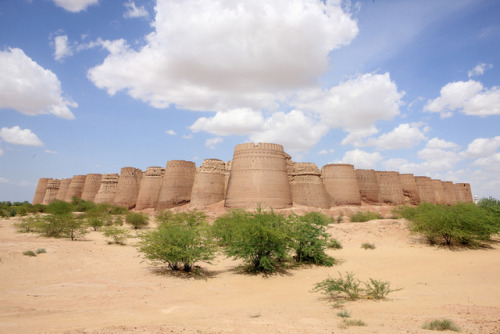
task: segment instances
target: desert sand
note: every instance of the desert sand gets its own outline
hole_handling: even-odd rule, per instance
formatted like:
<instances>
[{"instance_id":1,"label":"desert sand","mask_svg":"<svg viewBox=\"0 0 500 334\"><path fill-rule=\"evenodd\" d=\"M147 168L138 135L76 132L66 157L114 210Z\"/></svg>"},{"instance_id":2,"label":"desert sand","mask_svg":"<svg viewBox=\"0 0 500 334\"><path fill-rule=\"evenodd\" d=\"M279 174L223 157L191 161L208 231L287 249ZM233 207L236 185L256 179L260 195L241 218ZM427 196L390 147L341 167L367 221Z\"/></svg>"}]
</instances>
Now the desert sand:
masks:
<instances>
[{"instance_id":1,"label":"desert sand","mask_svg":"<svg viewBox=\"0 0 500 334\"><path fill-rule=\"evenodd\" d=\"M384 219L361 223L344 222L330 225L327 231L344 245L341 250L328 250L329 254L342 262L332 268L308 266L269 276L244 274L235 269L241 262L220 256L211 264L199 263L206 276L202 278L190 278L157 268L144 261L134 246L136 239L131 238L126 246L108 245L100 232L89 232L82 241L43 238L35 234L18 234L13 225L19 218L0 220L0 333L433 333L420 327L428 320L450 318L466 333L500 333L500 242L491 243L491 247L476 250L450 249L426 245L418 236L409 234L405 220ZM402 288L389 295L386 301L360 300L348 303L342 308L350 311L352 319L361 319L367 326L340 328L342 321L332 303L321 294L311 292L314 284L329 277L337 277L339 273L351 272L361 280L373 278L391 282L391 288ZM22 251L45 248L47 252L34 257L23 256ZM336 215L360 209L345 207L329 213ZM359 246L365 242L376 244L375 250L364 250ZM219 215L222 209L215 206L211 216ZM294 208L294 212L302 212L302 208Z\"/></svg>"}]
</instances>

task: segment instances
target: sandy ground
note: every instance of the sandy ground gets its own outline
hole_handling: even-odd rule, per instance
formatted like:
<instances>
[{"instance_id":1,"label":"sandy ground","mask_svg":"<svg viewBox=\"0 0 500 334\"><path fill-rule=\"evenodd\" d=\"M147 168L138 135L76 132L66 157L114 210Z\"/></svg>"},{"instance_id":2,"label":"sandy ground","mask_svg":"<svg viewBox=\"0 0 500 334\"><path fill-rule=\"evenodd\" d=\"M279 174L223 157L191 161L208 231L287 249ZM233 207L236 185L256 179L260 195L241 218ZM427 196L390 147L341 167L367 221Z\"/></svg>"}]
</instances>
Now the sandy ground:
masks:
<instances>
[{"instance_id":1,"label":"sandy ground","mask_svg":"<svg viewBox=\"0 0 500 334\"><path fill-rule=\"evenodd\" d=\"M142 259L130 239L127 246L108 245L100 232L90 232L83 241L44 238L33 234L19 234L12 226L16 219L0 220L0 333L433 333L420 328L424 322L438 318L450 318L461 328L463 333L500 333L500 243L493 244L491 249L469 250L453 250L425 245L417 237L410 235L403 220L384 219L362 223L345 223L330 225L329 232L344 245L342 250L328 250L329 254L342 261L334 267L304 267L268 277L240 273L235 268L241 263L221 256L211 264L200 264L208 275L201 279L181 277L157 270ZM362 319L368 326L340 328L342 321L330 302L320 294L310 292L315 283L348 271L353 273L361 280L372 278L390 281L392 288L403 288L389 295L388 301L359 300L344 305L354 319ZM47 252L34 257L23 256L22 251L45 248ZM359 246L366 241L375 244L375 250L364 250ZM336 211L346 214L355 209L344 208Z\"/></svg>"}]
</instances>

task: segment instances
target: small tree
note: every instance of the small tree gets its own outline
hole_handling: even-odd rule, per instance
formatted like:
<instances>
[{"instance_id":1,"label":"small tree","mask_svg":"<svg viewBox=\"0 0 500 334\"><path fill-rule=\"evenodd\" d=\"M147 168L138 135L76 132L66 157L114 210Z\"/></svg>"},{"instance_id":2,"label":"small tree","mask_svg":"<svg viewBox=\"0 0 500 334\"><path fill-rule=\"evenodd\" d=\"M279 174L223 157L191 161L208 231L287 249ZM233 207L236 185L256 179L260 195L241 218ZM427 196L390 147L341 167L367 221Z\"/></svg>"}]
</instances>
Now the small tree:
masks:
<instances>
[{"instance_id":1,"label":"small tree","mask_svg":"<svg viewBox=\"0 0 500 334\"><path fill-rule=\"evenodd\" d=\"M149 223L149 218L147 215L140 213L130 212L126 214L125 222L131 224L135 229L139 229L148 225Z\"/></svg>"},{"instance_id":2,"label":"small tree","mask_svg":"<svg viewBox=\"0 0 500 334\"><path fill-rule=\"evenodd\" d=\"M114 241L107 243L113 243L121 245L125 245L126 244L126 240L129 236L130 238L130 233L126 230L123 228L116 226L114 226L110 225L112 226L107 226L102 229L103 234L106 238L110 238Z\"/></svg>"}]
</instances>

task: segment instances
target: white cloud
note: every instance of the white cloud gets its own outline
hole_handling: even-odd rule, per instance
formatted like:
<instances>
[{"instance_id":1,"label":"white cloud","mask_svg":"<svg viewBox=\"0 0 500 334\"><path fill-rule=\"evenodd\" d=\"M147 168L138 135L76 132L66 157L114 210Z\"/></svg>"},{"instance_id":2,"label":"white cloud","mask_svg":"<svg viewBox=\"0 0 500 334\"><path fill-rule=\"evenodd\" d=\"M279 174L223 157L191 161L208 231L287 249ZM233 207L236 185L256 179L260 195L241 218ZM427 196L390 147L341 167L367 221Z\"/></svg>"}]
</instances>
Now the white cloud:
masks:
<instances>
[{"instance_id":1,"label":"white cloud","mask_svg":"<svg viewBox=\"0 0 500 334\"><path fill-rule=\"evenodd\" d=\"M288 113L280 112L273 113L270 118L266 119L265 123L260 131L252 133L250 136L251 141L256 142L268 142L277 143L283 145L287 151L294 152L310 150L328 131L328 127L306 116L303 112L297 110L293 110Z\"/></svg>"},{"instance_id":2,"label":"white cloud","mask_svg":"<svg viewBox=\"0 0 500 334\"><path fill-rule=\"evenodd\" d=\"M50 154L58 154L58 152L56 151L50 150L46 150L43 152Z\"/></svg>"},{"instance_id":3,"label":"white cloud","mask_svg":"<svg viewBox=\"0 0 500 334\"><path fill-rule=\"evenodd\" d=\"M49 70L43 68L26 55L21 49L11 48L6 51L0 51L0 108L13 109L25 114L30 115L44 114L51 113L59 117L67 119L73 119L75 118L69 108L75 108L78 106L76 102L62 96L61 84L56 75Z\"/></svg>"},{"instance_id":4,"label":"white cloud","mask_svg":"<svg viewBox=\"0 0 500 334\"><path fill-rule=\"evenodd\" d=\"M482 63L477 64L472 70L468 71L468 77L470 78L473 76L478 76L484 74L485 71L492 68L493 66L490 64Z\"/></svg>"},{"instance_id":5,"label":"white cloud","mask_svg":"<svg viewBox=\"0 0 500 334\"><path fill-rule=\"evenodd\" d=\"M391 150L398 149L411 148L417 145L422 141L428 139L420 129L418 124L412 124L404 123L406 124L401 124L390 132L382 134L377 138L371 138L366 141L366 146L376 146L377 149L384 150Z\"/></svg>"},{"instance_id":6,"label":"white cloud","mask_svg":"<svg viewBox=\"0 0 500 334\"><path fill-rule=\"evenodd\" d=\"M33 133L32 133L30 129L22 129L18 126L11 127L13 128L8 128L4 127L0 129L0 138L4 141L8 143L20 145L31 146L43 146L43 144L39 138Z\"/></svg>"},{"instance_id":7,"label":"white cloud","mask_svg":"<svg viewBox=\"0 0 500 334\"><path fill-rule=\"evenodd\" d=\"M210 118L204 117L199 118L194 124L190 126L190 130L194 132L205 131L219 136L236 135L246 135L252 132L261 129L264 124L264 119L261 112L252 110L248 108L240 108L224 112L217 112L214 117Z\"/></svg>"},{"instance_id":8,"label":"white cloud","mask_svg":"<svg viewBox=\"0 0 500 334\"><path fill-rule=\"evenodd\" d=\"M62 59L73 54L73 52L71 48L68 44L68 36L66 35L59 35L54 38L54 45L55 49L54 58L59 61L62 61Z\"/></svg>"},{"instance_id":9,"label":"white cloud","mask_svg":"<svg viewBox=\"0 0 500 334\"><path fill-rule=\"evenodd\" d=\"M376 168L377 163L383 160L383 158L381 154L377 152L371 153L366 152L358 149L354 149L356 150L349 151L345 153L341 161L343 163L353 164L356 169L371 169Z\"/></svg>"},{"instance_id":10,"label":"white cloud","mask_svg":"<svg viewBox=\"0 0 500 334\"><path fill-rule=\"evenodd\" d=\"M130 18L147 17L149 16L148 12L144 7L144 6L137 7L134 1L130 1L124 4L126 8L126 12L122 15L126 18Z\"/></svg>"},{"instance_id":11,"label":"white cloud","mask_svg":"<svg viewBox=\"0 0 500 334\"><path fill-rule=\"evenodd\" d=\"M148 44L138 51L127 48L111 53L102 64L89 70L88 77L95 85L111 94L124 90L132 97L146 102L157 108L165 108L173 103L183 109L221 111L238 108L273 109L285 98L290 90L307 87L317 83L317 79L328 67L328 56L331 51L349 43L358 33L357 23L342 9L340 0L323 1L317 0L228 1L218 0L213 1L189 0L178 2L158 0L154 25L155 31L147 36Z\"/></svg>"},{"instance_id":12,"label":"white cloud","mask_svg":"<svg viewBox=\"0 0 500 334\"><path fill-rule=\"evenodd\" d=\"M498 172L500 169L500 153L496 153L487 157L481 158L476 160L473 164L475 166L481 167L483 173L484 172L492 173L491 177L492 176L495 176L498 182Z\"/></svg>"},{"instance_id":13,"label":"white cloud","mask_svg":"<svg viewBox=\"0 0 500 334\"><path fill-rule=\"evenodd\" d=\"M424 109L431 112L439 112L441 118L446 118L452 116L454 110L458 110L467 115L479 116L483 117L493 115L500 115L500 87L496 86L489 89L483 87L482 83L472 80L466 82L462 81L449 83L442 88L440 93L440 97L428 101Z\"/></svg>"},{"instance_id":14,"label":"white cloud","mask_svg":"<svg viewBox=\"0 0 500 334\"><path fill-rule=\"evenodd\" d=\"M382 162L382 166L383 166L385 170L396 171L402 172L406 172L404 169L407 164L408 166L409 161L405 159L399 158L391 158L393 159L389 159Z\"/></svg>"},{"instance_id":15,"label":"white cloud","mask_svg":"<svg viewBox=\"0 0 500 334\"><path fill-rule=\"evenodd\" d=\"M86 10L86 8L92 5L98 4L98 0L53 0L54 4L57 6L74 13Z\"/></svg>"},{"instance_id":16,"label":"white cloud","mask_svg":"<svg viewBox=\"0 0 500 334\"><path fill-rule=\"evenodd\" d=\"M178 134L173 130L171 129L165 131L166 134L174 136Z\"/></svg>"},{"instance_id":17,"label":"white cloud","mask_svg":"<svg viewBox=\"0 0 500 334\"><path fill-rule=\"evenodd\" d=\"M206 146L211 149L215 149L215 146L223 142L223 139L220 137L214 137L216 138L211 138L206 140L205 145Z\"/></svg>"},{"instance_id":18,"label":"white cloud","mask_svg":"<svg viewBox=\"0 0 500 334\"><path fill-rule=\"evenodd\" d=\"M191 134L187 135L183 135L182 138L185 139L190 139L194 136Z\"/></svg>"},{"instance_id":19,"label":"white cloud","mask_svg":"<svg viewBox=\"0 0 500 334\"><path fill-rule=\"evenodd\" d=\"M455 150L459 148L460 147L456 143L450 142L434 137L427 142L426 147L426 148L431 149L451 149Z\"/></svg>"},{"instance_id":20,"label":"white cloud","mask_svg":"<svg viewBox=\"0 0 500 334\"><path fill-rule=\"evenodd\" d=\"M9 183L9 180L8 179L4 177L0 177L0 183Z\"/></svg>"},{"instance_id":21,"label":"white cloud","mask_svg":"<svg viewBox=\"0 0 500 334\"><path fill-rule=\"evenodd\" d=\"M334 153L336 151L333 149L328 149L330 150L322 149L324 150L320 150L318 153L318 154L323 155Z\"/></svg>"},{"instance_id":22,"label":"white cloud","mask_svg":"<svg viewBox=\"0 0 500 334\"><path fill-rule=\"evenodd\" d=\"M467 158L479 158L489 156L496 152L500 147L500 135L492 138L478 138L472 141L464 152L462 152L463 156Z\"/></svg>"},{"instance_id":23,"label":"white cloud","mask_svg":"<svg viewBox=\"0 0 500 334\"><path fill-rule=\"evenodd\" d=\"M350 130L348 135L342 140L341 145L345 145L349 144L355 147L361 147L365 145L363 141L364 139L365 138L378 133L380 131L374 126L376 125L371 125L365 128L354 130Z\"/></svg>"}]
</instances>

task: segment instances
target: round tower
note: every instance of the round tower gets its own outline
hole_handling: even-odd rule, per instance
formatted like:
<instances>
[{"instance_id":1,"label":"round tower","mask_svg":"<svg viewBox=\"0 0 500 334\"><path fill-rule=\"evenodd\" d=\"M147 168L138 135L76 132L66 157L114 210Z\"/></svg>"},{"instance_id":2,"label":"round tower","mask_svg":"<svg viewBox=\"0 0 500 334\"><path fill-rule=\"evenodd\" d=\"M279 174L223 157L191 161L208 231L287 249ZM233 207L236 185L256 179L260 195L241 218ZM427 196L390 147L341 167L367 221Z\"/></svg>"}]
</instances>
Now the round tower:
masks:
<instances>
[{"instance_id":1,"label":"round tower","mask_svg":"<svg viewBox=\"0 0 500 334\"><path fill-rule=\"evenodd\" d=\"M377 182L379 186L379 196L380 202L392 205L402 205L405 201L402 184L398 172L392 171L376 171Z\"/></svg>"},{"instance_id":2,"label":"round tower","mask_svg":"<svg viewBox=\"0 0 500 334\"><path fill-rule=\"evenodd\" d=\"M226 173L225 164L223 161L216 159L206 159L196 171L192 190L190 206L193 207L200 207L215 203L224 200L225 190L225 183Z\"/></svg>"},{"instance_id":3,"label":"round tower","mask_svg":"<svg viewBox=\"0 0 500 334\"><path fill-rule=\"evenodd\" d=\"M42 204L46 193L48 181L52 179L50 178L40 178L39 180L32 203L33 205L36 204Z\"/></svg>"},{"instance_id":4,"label":"round tower","mask_svg":"<svg viewBox=\"0 0 500 334\"><path fill-rule=\"evenodd\" d=\"M113 204L119 177L117 173L108 174L103 174L100 187L98 192L94 200L95 203L104 203Z\"/></svg>"},{"instance_id":5,"label":"round tower","mask_svg":"<svg viewBox=\"0 0 500 334\"><path fill-rule=\"evenodd\" d=\"M59 190L56 197L57 200L65 201L67 192L71 183L72 179L73 178L64 178L66 179L61 179Z\"/></svg>"},{"instance_id":6,"label":"round tower","mask_svg":"<svg viewBox=\"0 0 500 334\"><path fill-rule=\"evenodd\" d=\"M326 209L330 208L330 200L321 178L321 174L317 166L313 163L292 163L288 169L288 177L289 175L291 193L293 204L322 208Z\"/></svg>"},{"instance_id":7,"label":"round tower","mask_svg":"<svg viewBox=\"0 0 500 334\"><path fill-rule=\"evenodd\" d=\"M361 205L361 197L358 183L356 175L354 171L354 166L350 164L328 164L323 166L321 172L322 178L327 192L330 197L331 202L331 206L350 205Z\"/></svg>"},{"instance_id":8,"label":"round tower","mask_svg":"<svg viewBox=\"0 0 500 334\"><path fill-rule=\"evenodd\" d=\"M380 204L379 197L379 188L376 177L375 170L371 169L356 169L355 172L358 184L360 191L361 200L366 203L371 204Z\"/></svg>"},{"instance_id":9,"label":"round tower","mask_svg":"<svg viewBox=\"0 0 500 334\"><path fill-rule=\"evenodd\" d=\"M405 203L408 203L414 205L418 205L421 201L419 196L417 184L416 184L414 175L412 174L400 174L400 179L403 189L403 193L405 197Z\"/></svg>"},{"instance_id":10,"label":"round tower","mask_svg":"<svg viewBox=\"0 0 500 334\"><path fill-rule=\"evenodd\" d=\"M450 181L443 181L442 183L444 191L445 197L445 201L447 205L452 205L457 203L457 197L455 188L454 184Z\"/></svg>"},{"instance_id":11,"label":"round tower","mask_svg":"<svg viewBox=\"0 0 500 334\"><path fill-rule=\"evenodd\" d=\"M225 207L236 208L255 208L259 205L264 208L285 208L293 206L288 178L285 157L282 145L269 143L243 143L235 146L225 202Z\"/></svg>"},{"instance_id":12,"label":"round tower","mask_svg":"<svg viewBox=\"0 0 500 334\"><path fill-rule=\"evenodd\" d=\"M431 181L432 187L434 192L435 204L446 204L446 199L444 189L441 180L433 179L431 179Z\"/></svg>"},{"instance_id":13,"label":"round tower","mask_svg":"<svg viewBox=\"0 0 500 334\"><path fill-rule=\"evenodd\" d=\"M137 199L136 209L140 209L153 208L157 205L158 197L160 191L164 169L161 167L153 166L155 167L148 167L142 179Z\"/></svg>"},{"instance_id":14,"label":"round tower","mask_svg":"<svg viewBox=\"0 0 500 334\"><path fill-rule=\"evenodd\" d=\"M416 182L421 202L430 203L435 203L435 198L434 191L430 177L420 176L416 176L415 178L415 182Z\"/></svg>"},{"instance_id":15,"label":"round tower","mask_svg":"<svg viewBox=\"0 0 500 334\"><path fill-rule=\"evenodd\" d=\"M456 183L455 186L457 196L457 200L460 202L467 203L472 203L473 199L471 191L470 184L466 183Z\"/></svg>"},{"instance_id":16,"label":"round tower","mask_svg":"<svg viewBox=\"0 0 500 334\"><path fill-rule=\"evenodd\" d=\"M126 207L128 209L134 208L136 204L137 198L139 191L139 187L143 174L141 170L133 167L123 167L121 169L120 176L118 182L114 199L114 204L118 206Z\"/></svg>"},{"instance_id":17,"label":"round tower","mask_svg":"<svg viewBox=\"0 0 500 334\"><path fill-rule=\"evenodd\" d=\"M81 198L86 201L94 201L96 195L99 190L101 182L102 176L102 174L87 174L84 186L82 193Z\"/></svg>"},{"instance_id":18,"label":"round tower","mask_svg":"<svg viewBox=\"0 0 500 334\"><path fill-rule=\"evenodd\" d=\"M86 175L74 175L72 179L68 189L65 196L65 201L67 202L71 202L73 198L73 197L80 198L82 194L84 185L85 183Z\"/></svg>"},{"instance_id":19,"label":"round tower","mask_svg":"<svg viewBox=\"0 0 500 334\"><path fill-rule=\"evenodd\" d=\"M175 207L189 202L191 198L191 193L196 170L196 166L194 162L181 160L172 160L167 162L161 186L156 209L163 209Z\"/></svg>"},{"instance_id":20,"label":"round tower","mask_svg":"<svg viewBox=\"0 0 500 334\"><path fill-rule=\"evenodd\" d=\"M49 179L47 185L46 192L42 204L47 205L48 205L53 202L56 198L60 185L60 180L58 179Z\"/></svg>"}]
</instances>

